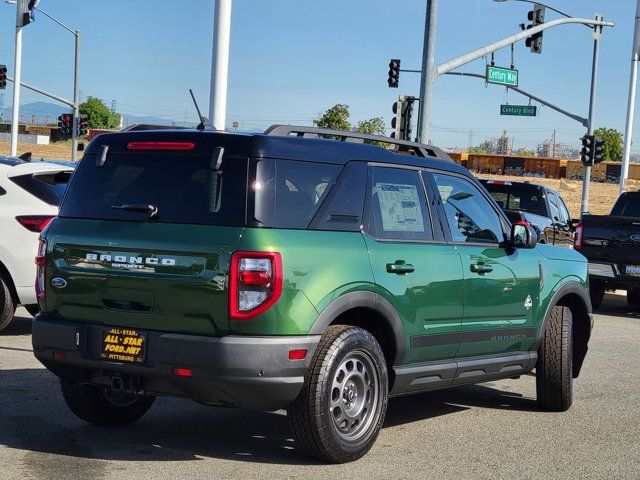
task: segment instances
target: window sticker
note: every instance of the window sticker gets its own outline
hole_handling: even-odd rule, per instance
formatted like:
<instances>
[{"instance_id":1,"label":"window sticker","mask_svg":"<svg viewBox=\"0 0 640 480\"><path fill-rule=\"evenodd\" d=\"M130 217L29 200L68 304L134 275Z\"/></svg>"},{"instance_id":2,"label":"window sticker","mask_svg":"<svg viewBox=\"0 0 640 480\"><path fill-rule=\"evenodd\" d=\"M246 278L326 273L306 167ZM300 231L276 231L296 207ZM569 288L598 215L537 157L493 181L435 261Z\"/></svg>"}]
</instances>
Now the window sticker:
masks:
<instances>
[{"instance_id":1,"label":"window sticker","mask_svg":"<svg viewBox=\"0 0 640 480\"><path fill-rule=\"evenodd\" d=\"M376 182L376 187L381 214L383 231L424 232L424 225L419 194L415 185Z\"/></svg>"}]
</instances>

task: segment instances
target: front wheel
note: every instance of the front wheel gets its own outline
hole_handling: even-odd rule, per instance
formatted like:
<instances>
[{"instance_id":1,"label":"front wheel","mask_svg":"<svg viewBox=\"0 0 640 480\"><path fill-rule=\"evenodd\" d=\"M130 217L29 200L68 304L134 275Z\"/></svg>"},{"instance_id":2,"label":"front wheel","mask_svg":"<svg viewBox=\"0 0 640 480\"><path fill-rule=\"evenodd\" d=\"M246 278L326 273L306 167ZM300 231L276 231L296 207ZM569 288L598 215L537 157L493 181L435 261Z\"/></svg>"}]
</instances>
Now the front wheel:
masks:
<instances>
[{"instance_id":1,"label":"front wheel","mask_svg":"<svg viewBox=\"0 0 640 480\"><path fill-rule=\"evenodd\" d=\"M536 369L536 380L537 402L541 408L554 411L565 411L569 409L572 403L573 391L573 365L572 316L569 308L562 306L555 306L552 310L546 324L541 346L539 348Z\"/></svg>"},{"instance_id":2,"label":"front wheel","mask_svg":"<svg viewBox=\"0 0 640 480\"><path fill-rule=\"evenodd\" d=\"M119 392L114 392L105 388L61 379L61 387L64 399L71 411L81 419L89 423L99 426L111 427L128 425L136 421L144 415L154 402L155 397L147 396L141 396Z\"/></svg>"},{"instance_id":3,"label":"front wheel","mask_svg":"<svg viewBox=\"0 0 640 480\"><path fill-rule=\"evenodd\" d=\"M15 311L16 307L15 305L9 289L8 283L0 274L0 331L6 328L10 323L13 318Z\"/></svg>"},{"instance_id":4,"label":"front wheel","mask_svg":"<svg viewBox=\"0 0 640 480\"><path fill-rule=\"evenodd\" d=\"M375 442L385 417L388 399L388 377L384 355L376 339L368 332L360 328L342 325L329 326L323 336L305 376L305 383L298 397L288 408L288 415L296 444L318 459L334 463L342 463L356 460L366 454Z\"/></svg>"}]
</instances>

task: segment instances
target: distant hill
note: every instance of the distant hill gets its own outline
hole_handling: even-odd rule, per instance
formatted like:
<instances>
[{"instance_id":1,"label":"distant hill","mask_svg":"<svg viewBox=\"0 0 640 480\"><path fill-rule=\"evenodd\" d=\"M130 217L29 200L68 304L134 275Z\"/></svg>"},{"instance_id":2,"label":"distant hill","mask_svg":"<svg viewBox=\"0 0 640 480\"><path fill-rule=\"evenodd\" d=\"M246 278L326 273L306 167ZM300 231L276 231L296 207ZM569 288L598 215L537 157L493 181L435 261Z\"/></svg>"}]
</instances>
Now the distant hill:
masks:
<instances>
[{"instance_id":1,"label":"distant hill","mask_svg":"<svg viewBox=\"0 0 640 480\"><path fill-rule=\"evenodd\" d=\"M65 106L48 102L33 102L21 105L20 112L21 122L30 123L34 116L36 124L56 123L59 115L70 112L70 108ZM171 125L175 122L170 119L153 116L142 116L118 112L124 119L124 126L140 123L146 123L160 125ZM3 119L5 123L10 121L12 108L10 105L5 105ZM184 121L175 120L176 125L182 126Z\"/></svg>"}]
</instances>

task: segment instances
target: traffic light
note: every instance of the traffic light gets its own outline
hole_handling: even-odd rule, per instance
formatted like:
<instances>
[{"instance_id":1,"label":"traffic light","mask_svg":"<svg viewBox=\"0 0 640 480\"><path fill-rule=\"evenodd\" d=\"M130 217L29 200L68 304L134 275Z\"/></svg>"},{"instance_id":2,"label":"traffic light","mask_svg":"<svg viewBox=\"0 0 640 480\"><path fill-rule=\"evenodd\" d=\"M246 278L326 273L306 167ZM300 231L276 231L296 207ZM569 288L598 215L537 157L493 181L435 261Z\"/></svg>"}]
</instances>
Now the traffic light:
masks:
<instances>
[{"instance_id":1,"label":"traffic light","mask_svg":"<svg viewBox=\"0 0 640 480\"><path fill-rule=\"evenodd\" d=\"M593 163L596 164L601 163L604 159L604 140L596 136L594 139L594 148Z\"/></svg>"},{"instance_id":2,"label":"traffic light","mask_svg":"<svg viewBox=\"0 0 640 480\"><path fill-rule=\"evenodd\" d=\"M61 129L61 139L66 140L70 138L72 130L72 126L73 120L72 114L63 114L58 117L58 125Z\"/></svg>"},{"instance_id":3,"label":"traffic light","mask_svg":"<svg viewBox=\"0 0 640 480\"><path fill-rule=\"evenodd\" d=\"M533 10L528 12L528 20L532 23L527 28L535 27L544 23L545 13L545 6L535 3ZM543 32L539 32L527 38L525 42L526 46L529 47L532 53L541 54L542 52L542 46Z\"/></svg>"},{"instance_id":4,"label":"traffic light","mask_svg":"<svg viewBox=\"0 0 640 480\"><path fill-rule=\"evenodd\" d=\"M87 115L82 115L79 117L78 128L78 136L86 136L88 133L88 126L89 116Z\"/></svg>"},{"instance_id":5,"label":"traffic light","mask_svg":"<svg viewBox=\"0 0 640 480\"><path fill-rule=\"evenodd\" d=\"M581 156L581 161L584 166L593 166L595 137L587 134L581 138L582 145Z\"/></svg>"},{"instance_id":6,"label":"traffic light","mask_svg":"<svg viewBox=\"0 0 640 480\"><path fill-rule=\"evenodd\" d=\"M399 96L398 101L394 103L392 109L394 116L391 121L391 125L394 130L391 135L394 138L401 140L411 140L412 126L413 104L416 101L415 97L407 96Z\"/></svg>"},{"instance_id":7,"label":"traffic light","mask_svg":"<svg viewBox=\"0 0 640 480\"><path fill-rule=\"evenodd\" d=\"M19 13L18 22L19 23L18 27L23 27L35 20L34 10L40 0L17 0L18 2Z\"/></svg>"},{"instance_id":8,"label":"traffic light","mask_svg":"<svg viewBox=\"0 0 640 480\"><path fill-rule=\"evenodd\" d=\"M392 88L398 88L399 81L400 69L401 59L391 59L389 63L388 82L388 86Z\"/></svg>"},{"instance_id":9,"label":"traffic light","mask_svg":"<svg viewBox=\"0 0 640 480\"><path fill-rule=\"evenodd\" d=\"M6 89L7 71L6 65L0 65L0 90L2 90Z\"/></svg>"}]
</instances>

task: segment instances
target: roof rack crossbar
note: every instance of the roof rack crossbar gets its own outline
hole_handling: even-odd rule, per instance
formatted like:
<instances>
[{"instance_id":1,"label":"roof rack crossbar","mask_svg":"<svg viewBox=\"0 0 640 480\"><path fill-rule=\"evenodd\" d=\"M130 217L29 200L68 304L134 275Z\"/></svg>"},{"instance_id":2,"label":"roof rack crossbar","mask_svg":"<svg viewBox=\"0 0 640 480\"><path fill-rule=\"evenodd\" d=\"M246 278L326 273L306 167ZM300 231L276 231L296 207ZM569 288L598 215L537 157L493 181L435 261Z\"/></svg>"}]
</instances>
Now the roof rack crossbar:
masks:
<instances>
[{"instance_id":1,"label":"roof rack crossbar","mask_svg":"<svg viewBox=\"0 0 640 480\"><path fill-rule=\"evenodd\" d=\"M406 147L416 155L422 157L434 157L443 160L452 161L450 157L438 147L415 142L377 135L366 134L355 132L338 130L316 127L276 124L270 126L264 133L271 136L287 136L310 137L330 136L335 137L344 142L355 142L362 143L366 140L386 143L402 147Z\"/></svg>"}]
</instances>

